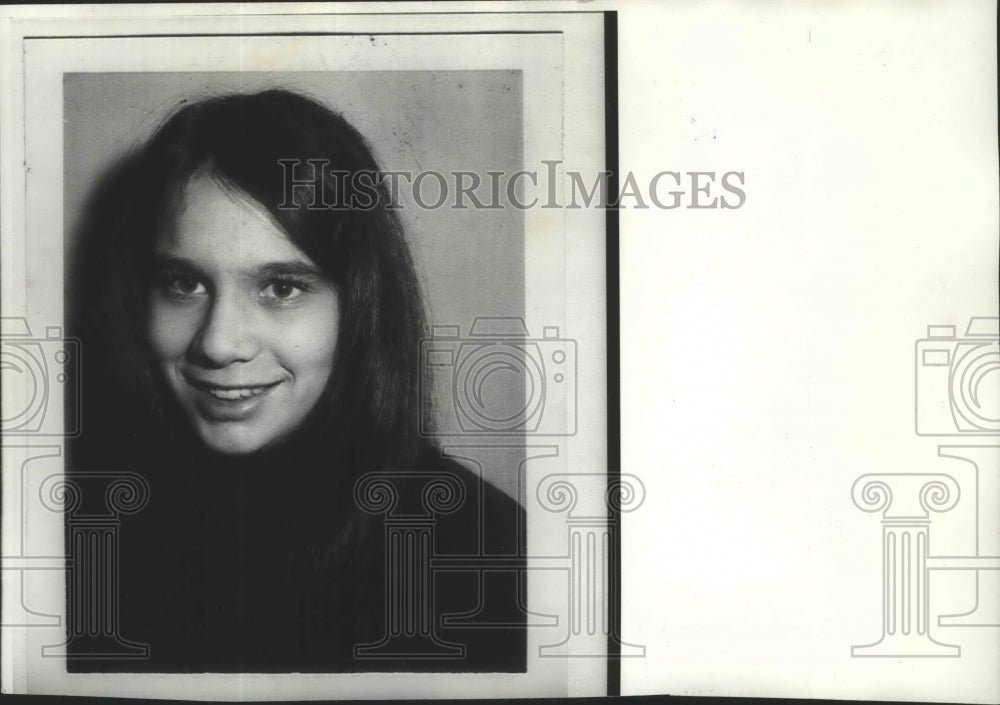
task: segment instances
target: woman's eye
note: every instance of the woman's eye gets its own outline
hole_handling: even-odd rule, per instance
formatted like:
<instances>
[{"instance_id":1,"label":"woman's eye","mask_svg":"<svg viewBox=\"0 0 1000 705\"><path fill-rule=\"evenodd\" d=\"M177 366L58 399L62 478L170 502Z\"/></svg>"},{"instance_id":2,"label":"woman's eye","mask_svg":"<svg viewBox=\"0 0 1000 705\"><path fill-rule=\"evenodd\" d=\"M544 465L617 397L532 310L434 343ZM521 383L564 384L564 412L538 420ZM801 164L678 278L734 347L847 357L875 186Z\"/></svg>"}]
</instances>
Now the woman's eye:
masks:
<instances>
[{"instance_id":1,"label":"woman's eye","mask_svg":"<svg viewBox=\"0 0 1000 705\"><path fill-rule=\"evenodd\" d=\"M261 293L263 297L269 299L281 302L288 302L298 299L305 292L305 287L298 283L287 281L275 281L267 285Z\"/></svg>"},{"instance_id":2,"label":"woman's eye","mask_svg":"<svg viewBox=\"0 0 1000 705\"><path fill-rule=\"evenodd\" d=\"M203 284L195 278L187 276L169 276L164 279L164 287L167 294L177 298L181 298L199 295L206 293L206 290Z\"/></svg>"}]
</instances>

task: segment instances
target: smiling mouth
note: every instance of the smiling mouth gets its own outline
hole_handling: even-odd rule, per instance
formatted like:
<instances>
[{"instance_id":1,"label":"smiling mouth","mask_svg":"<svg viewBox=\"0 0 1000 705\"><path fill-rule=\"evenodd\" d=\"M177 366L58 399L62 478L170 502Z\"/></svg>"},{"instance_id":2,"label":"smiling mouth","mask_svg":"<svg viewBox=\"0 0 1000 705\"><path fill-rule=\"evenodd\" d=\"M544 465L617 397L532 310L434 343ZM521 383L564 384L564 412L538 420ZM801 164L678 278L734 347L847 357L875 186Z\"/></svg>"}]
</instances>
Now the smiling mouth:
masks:
<instances>
[{"instance_id":1,"label":"smiling mouth","mask_svg":"<svg viewBox=\"0 0 1000 705\"><path fill-rule=\"evenodd\" d=\"M259 385L235 386L216 385L188 378L189 385L207 394L214 399L222 401L229 401L233 402L242 401L260 396L275 387L279 383L274 383Z\"/></svg>"},{"instance_id":2,"label":"smiling mouth","mask_svg":"<svg viewBox=\"0 0 1000 705\"><path fill-rule=\"evenodd\" d=\"M214 398L226 401L237 401L252 398L261 394L270 389L272 385L267 386L235 388L210 388L205 390Z\"/></svg>"}]
</instances>

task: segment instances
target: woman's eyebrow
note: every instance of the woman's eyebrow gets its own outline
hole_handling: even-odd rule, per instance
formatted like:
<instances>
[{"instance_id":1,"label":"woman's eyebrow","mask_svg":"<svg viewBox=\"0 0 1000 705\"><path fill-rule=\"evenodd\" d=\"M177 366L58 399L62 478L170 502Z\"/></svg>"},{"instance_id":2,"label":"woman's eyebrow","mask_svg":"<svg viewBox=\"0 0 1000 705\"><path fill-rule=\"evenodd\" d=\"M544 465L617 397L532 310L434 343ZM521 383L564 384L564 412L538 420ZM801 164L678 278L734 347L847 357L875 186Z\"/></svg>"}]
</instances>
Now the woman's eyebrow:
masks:
<instances>
[{"instance_id":1,"label":"woman's eyebrow","mask_svg":"<svg viewBox=\"0 0 1000 705\"><path fill-rule=\"evenodd\" d=\"M159 270L170 270L172 269L188 271L199 274L204 274L205 270L193 261L185 258L162 254L155 254L153 261L154 269Z\"/></svg>"},{"instance_id":2,"label":"woman's eyebrow","mask_svg":"<svg viewBox=\"0 0 1000 705\"><path fill-rule=\"evenodd\" d=\"M267 262L252 271L246 271L242 276L264 279L280 277L296 277L316 279L326 279L326 275L316 266L306 262L296 260ZM200 276L208 276L207 270L196 262L187 258L164 254L156 254L153 261L154 271L169 271L174 270L188 272Z\"/></svg>"},{"instance_id":3,"label":"woman's eyebrow","mask_svg":"<svg viewBox=\"0 0 1000 705\"><path fill-rule=\"evenodd\" d=\"M267 263L259 268L259 275L263 278L282 276L294 276L305 277L324 278L323 273L315 265L300 261L284 261Z\"/></svg>"}]
</instances>

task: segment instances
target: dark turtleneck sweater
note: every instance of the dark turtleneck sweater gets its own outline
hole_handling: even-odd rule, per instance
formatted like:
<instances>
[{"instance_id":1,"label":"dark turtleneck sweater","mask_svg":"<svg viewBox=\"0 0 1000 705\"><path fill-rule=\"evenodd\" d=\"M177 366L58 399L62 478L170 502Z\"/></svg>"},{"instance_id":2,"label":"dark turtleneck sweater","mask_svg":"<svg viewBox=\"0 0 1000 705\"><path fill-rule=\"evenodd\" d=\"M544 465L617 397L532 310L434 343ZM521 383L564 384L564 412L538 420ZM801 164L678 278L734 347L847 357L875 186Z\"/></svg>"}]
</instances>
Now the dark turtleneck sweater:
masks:
<instances>
[{"instance_id":1,"label":"dark turtleneck sweater","mask_svg":"<svg viewBox=\"0 0 1000 705\"><path fill-rule=\"evenodd\" d=\"M204 452L184 453L168 450L145 459L142 468L122 468L141 473L149 485L149 504L119 524L119 638L150 646L147 659L91 658L94 643L82 638L70 643L68 665L71 672L332 672L375 671L516 672L525 670L526 647L525 626L517 624L525 595L516 587L523 582L523 511L513 500L430 446L424 447L412 467L393 474L401 497L390 517L421 516L420 485L430 475L446 475L459 482L466 497L454 512L433 515L434 560L450 561L449 570L434 572L435 605L430 618L436 641L464 647L464 654L430 659L413 657L428 640L384 648L380 658L358 658L355 646L380 642L387 633L386 515L364 512L354 497L354 483L364 470L347 457L320 453L320 444L300 441L237 460ZM490 626L448 626L444 616L478 612L489 617ZM502 559L495 570L481 573L483 552Z\"/></svg>"}]
</instances>

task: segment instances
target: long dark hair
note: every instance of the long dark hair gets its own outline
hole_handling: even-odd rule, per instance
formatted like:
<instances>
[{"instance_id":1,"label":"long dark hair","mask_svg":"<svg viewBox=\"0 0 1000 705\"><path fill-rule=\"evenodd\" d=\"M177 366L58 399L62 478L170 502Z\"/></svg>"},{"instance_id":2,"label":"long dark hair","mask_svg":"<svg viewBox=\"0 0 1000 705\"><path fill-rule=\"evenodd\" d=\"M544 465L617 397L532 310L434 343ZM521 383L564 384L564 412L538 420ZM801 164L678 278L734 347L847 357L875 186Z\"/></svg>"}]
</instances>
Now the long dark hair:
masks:
<instances>
[{"instance_id":1,"label":"long dark hair","mask_svg":"<svg viewBox=\"0 0 1000 705\"><path fill-rule=\"evenodd\" d=\"M413 462L419 447L417 429L420 399L419 340L424 331L424 306L400 219L379 179L343 178L343 174L377 174L380 167L362 135L341 116L314 100L286 90L268 90L253 94L225 95L187 104L170 116L147 142L110 171L96 189L81 228L78 261L67 294L72 332L82 339L85 380L82 447L104 454L109 443L120 449L130 444L140 452L171 441L177 419L171 418L171 397L152 362L146 336L153 244L158 233L173 222L185 185L197 173L207 173L228 187L244 193L263 206L296 246L308 255L337 286L340 306L339 337L334 369L323 398L308 421L319 434L348 445L347 451L370 467ZM342 175L338 178L316 178L315 167ZM288 177L312 183L290 188Z\"/></svg>"}]
</instances>

